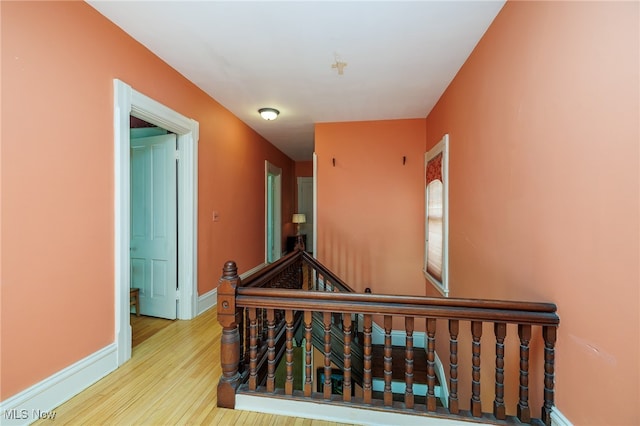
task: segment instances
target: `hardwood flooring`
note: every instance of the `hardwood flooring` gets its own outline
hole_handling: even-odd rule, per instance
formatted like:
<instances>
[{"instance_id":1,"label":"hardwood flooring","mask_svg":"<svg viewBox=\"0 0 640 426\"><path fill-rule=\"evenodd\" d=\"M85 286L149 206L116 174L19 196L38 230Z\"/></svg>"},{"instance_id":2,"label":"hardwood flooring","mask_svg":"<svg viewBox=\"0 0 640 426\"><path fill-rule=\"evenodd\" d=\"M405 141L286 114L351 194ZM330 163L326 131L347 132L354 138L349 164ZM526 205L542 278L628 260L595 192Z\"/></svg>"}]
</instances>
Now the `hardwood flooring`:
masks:
<instances>
[{"instance_id":1,"label":"hardwood flooring","mask_svg":"<svg viewBox=\"0 0 640 426\"><path fill-rule=\"evenodd\" d=\"M173 323L175 321L162 318L151 317L142 315L143 316L137 316L133 314L130 317L130 322L132 329L132 348L134 348L161 330Z\"/></svg>"},{"instance_id":2,"label":"hardwood flooring","mask_svg":"<svg viewBox=\"0 0 640 426\"><path fill-rule=\"evenodd\" d=\"M62 405L54 409L56 416L54 420L41 420L35 424L76 425L277 425L338 426L338 423L218 408L216 404L217 383L221 374L219 347L221 331L213 308L191 321L172 321L144 340L132 349L132 358L118 369Z\"/></svg>"}]
</instances>

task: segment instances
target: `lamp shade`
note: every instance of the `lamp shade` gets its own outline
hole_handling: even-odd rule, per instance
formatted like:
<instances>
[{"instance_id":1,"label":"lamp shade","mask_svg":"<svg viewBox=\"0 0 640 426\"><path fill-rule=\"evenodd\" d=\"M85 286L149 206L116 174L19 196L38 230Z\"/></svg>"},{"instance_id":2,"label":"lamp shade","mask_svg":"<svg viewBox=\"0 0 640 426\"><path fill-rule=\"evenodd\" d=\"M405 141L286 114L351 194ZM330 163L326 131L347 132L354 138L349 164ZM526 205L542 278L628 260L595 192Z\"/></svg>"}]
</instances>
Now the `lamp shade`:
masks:
<instances>
[{"instance_id":1,"label":"lamp shade","mask_svg":"<svg viewBox=\"0 0 640 426\"><path fill-rule=\"evenodd\" d=\"M292 222L296 224L306 223L306 218L305 214L298 213L294 213L293 216Z\"/></svg>"}]
</instances>

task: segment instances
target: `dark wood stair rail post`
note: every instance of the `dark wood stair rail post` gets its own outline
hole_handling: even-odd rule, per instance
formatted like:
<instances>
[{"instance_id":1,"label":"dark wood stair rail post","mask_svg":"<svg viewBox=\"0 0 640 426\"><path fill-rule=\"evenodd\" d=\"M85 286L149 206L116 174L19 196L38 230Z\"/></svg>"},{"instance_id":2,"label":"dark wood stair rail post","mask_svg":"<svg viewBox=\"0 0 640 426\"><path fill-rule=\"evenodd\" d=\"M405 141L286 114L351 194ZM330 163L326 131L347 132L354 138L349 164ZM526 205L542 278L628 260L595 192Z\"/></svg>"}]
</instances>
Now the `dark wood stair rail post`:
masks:
<instances>
[{"instance_id":1,"label":"dark wood stair rail post","mask_svg":"<svg viewBox=\"0 0 640 426\"><path fill-rule=\"evenodd\" d=\"M236 390L240 383L239 365L240 357L240 338L238 327L240 313L236 308L236 290L240 280L235 262L231 261L225 263L217 291L217 315L218 321L222 327L221 348L220 353L222 373L217 389L217 403L218 407L234 409L235 405Z\"/></svg>"}]
</instances>

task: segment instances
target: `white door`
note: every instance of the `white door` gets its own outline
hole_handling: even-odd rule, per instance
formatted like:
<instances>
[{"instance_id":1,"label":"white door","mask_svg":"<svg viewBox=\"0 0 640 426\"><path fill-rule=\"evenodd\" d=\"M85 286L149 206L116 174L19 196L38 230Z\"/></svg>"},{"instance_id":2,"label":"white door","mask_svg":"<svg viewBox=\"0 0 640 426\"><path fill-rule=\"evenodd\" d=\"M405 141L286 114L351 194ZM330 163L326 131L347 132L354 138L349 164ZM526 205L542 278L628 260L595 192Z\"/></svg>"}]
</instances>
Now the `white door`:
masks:
<instances>
[{"instance_id":1,"label":"white door","mask_svg":"<svg viewBox=\"0 0 640 426\"><path fill-rule=\"evenodd\" d=\"M176 319L177 247L177 205L176 182L176 134L158 136L131 140L131 239L130 243L131 287L139 288L140 314L171 319Z\"/></svg>"},{"instance_id":2,"label":"white door","mask_svg":"<svg viewBox=\"0 0 640 426\"><path fill-rule=\"evenodd\" d=\"M301 234L306 234L306 243L305 247L306 251L311 252L313 248L314 237L313 232L314 228L313 189L313 177L300 177L297 179L298 183L298 213L305 213L306 222L300 226Z\"/></svg>"}]
</instances>

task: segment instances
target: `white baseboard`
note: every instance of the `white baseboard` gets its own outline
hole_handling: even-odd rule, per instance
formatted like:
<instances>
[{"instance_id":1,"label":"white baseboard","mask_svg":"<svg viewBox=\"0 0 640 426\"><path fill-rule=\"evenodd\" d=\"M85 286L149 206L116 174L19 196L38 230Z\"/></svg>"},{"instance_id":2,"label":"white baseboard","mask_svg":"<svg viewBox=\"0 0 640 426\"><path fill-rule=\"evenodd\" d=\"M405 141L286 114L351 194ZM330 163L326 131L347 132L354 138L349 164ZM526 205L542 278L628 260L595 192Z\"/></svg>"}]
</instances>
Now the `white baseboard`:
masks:
<instances>
[{"instance_id":1,"label":"white baseboard","mask_svg":"<svg viewBox=\"0 0 640 426\"><path fill-rule=\"evenodd\" d=\"M202 295L198 296L197 307L197 316L217 305L217 288L216 288ZM262 263L240 275L240 279L244 279L249 276L267 266L267 263Z\"/></svg>"},{"instance_id":2,"label":"white baseboard","mask_svg":"<svg viewBox=\"0 0 640 426\"><path fill-rule=\"evenodd\" d=\"M256 412L321 420L325 421L373 426L382 425L419 425L469 426L469 422L430 417L394 413L350 406L343 406L301 401L296 401L242 394L237 394L235 409Z\"/></svg>"},{"instance_id":3,"label":"white baseboard","mask_svg":"<svg viewBox=\"0 0 640 426\"><path fill-rule=\"evenodd\" d=\"M215 306L216 306L217 302L217 288L216 288L202 295L198 296L197 305L197 315L201 314Z\"/></svg>"},{"instance_id":4,"label":"white baseboard","mask_svg":"<svg viewBox=\"0 0 640 426\"><path fill-rule=\"evenodd\" d=\"M551 425L554 426L573 426L573 424L556 408L558 407L553 407L552 411L551 412Z\"/></svg>"},{"instance_id":5,"label":"white baseboard","mask_svg":"<svg viewBox=\"0 0 640 426\"><path fill-rule=\"evenodd\" d=\"M41 418L55 419L55 408L113 371L118 367L117 360L117 344L113 343L98 351L0 403L0 425L27 425Z\"/></svg>"}]
</instances>

